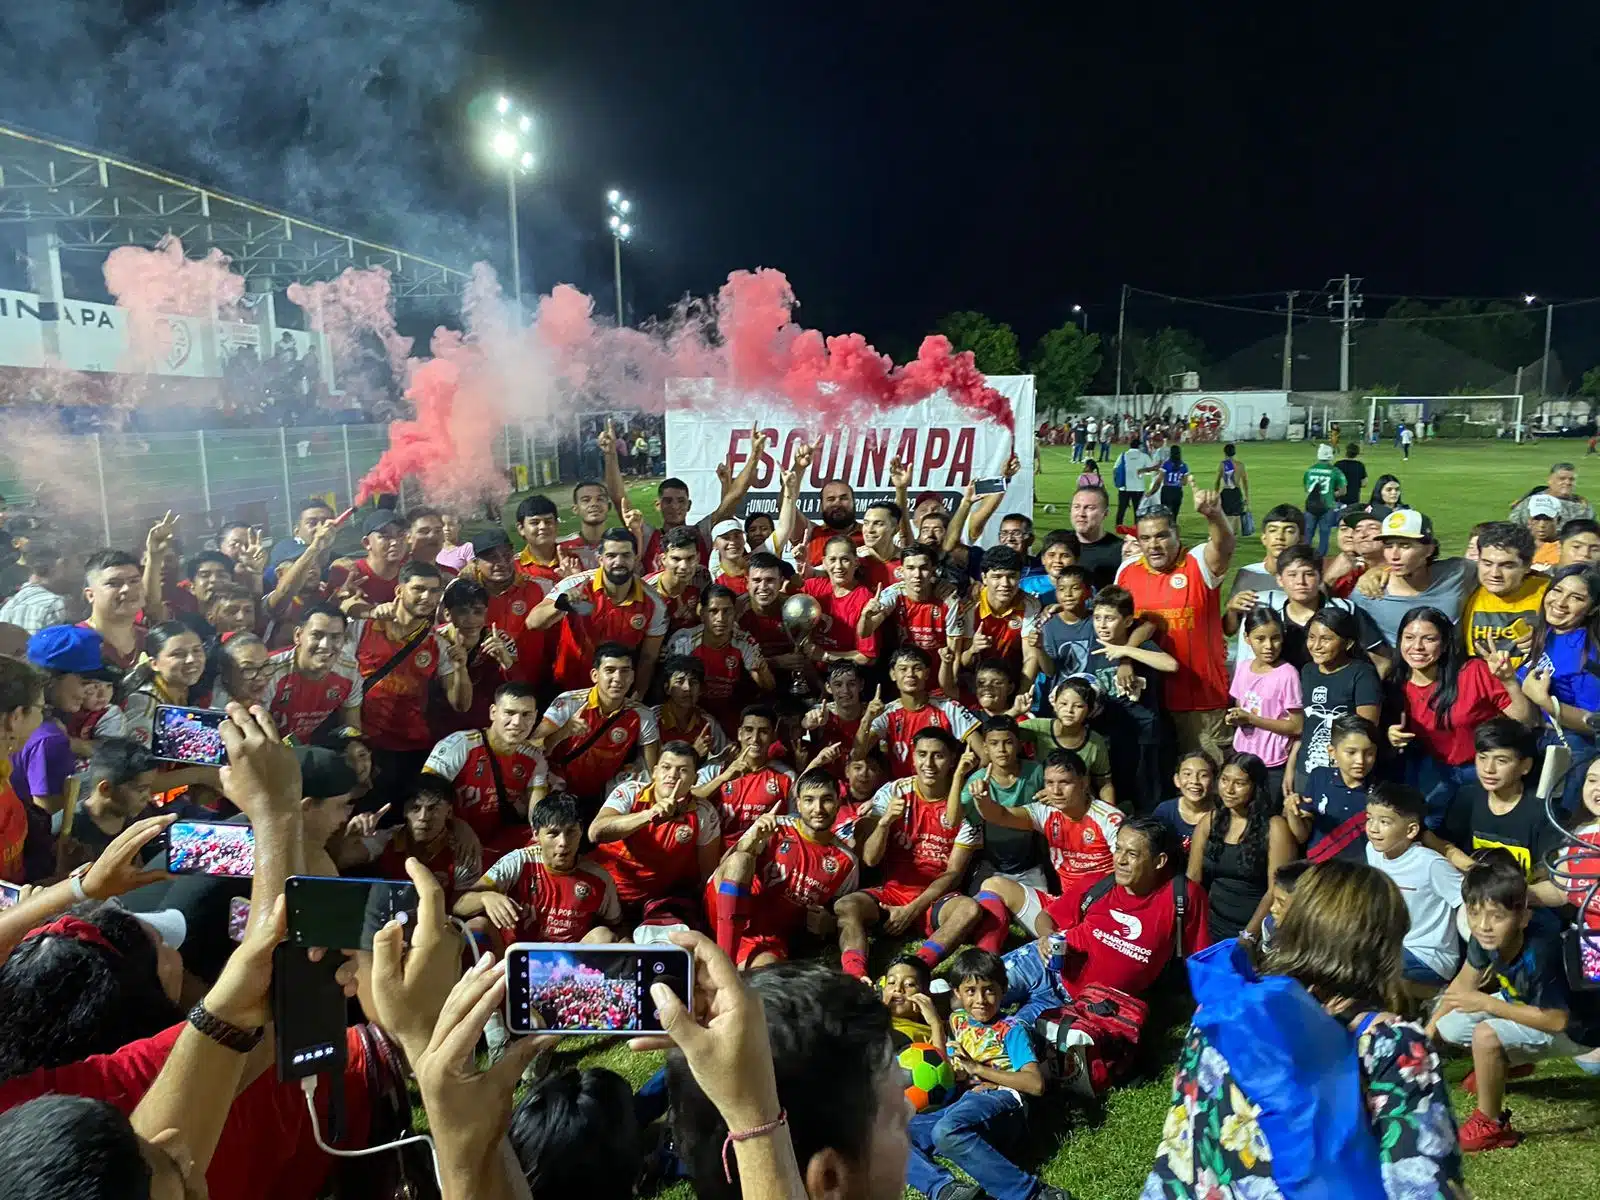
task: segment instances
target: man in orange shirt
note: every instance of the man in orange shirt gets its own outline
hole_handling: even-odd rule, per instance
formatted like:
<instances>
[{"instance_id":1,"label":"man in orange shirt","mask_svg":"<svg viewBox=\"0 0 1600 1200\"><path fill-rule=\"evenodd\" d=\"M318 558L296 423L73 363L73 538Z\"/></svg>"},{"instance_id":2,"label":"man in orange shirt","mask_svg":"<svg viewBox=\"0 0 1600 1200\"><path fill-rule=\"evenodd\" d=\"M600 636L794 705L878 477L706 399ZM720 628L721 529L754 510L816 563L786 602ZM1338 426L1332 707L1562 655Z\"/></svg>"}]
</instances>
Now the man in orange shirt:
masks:
<instances>
[{"instance_id":1,"label":"man in orange shirt","mask_svg":"<svg viewBox=\"0 0 1600 1200\"><path fill-rule=\"evenodd\" d=\"M1137 523L1140 557L1124 561L1115 581L1132 595L1140 618L1155 623L1157 645L1178 660L1179 670L1166 678L1162 699L1176 726L1178 754L1199 749L1219 765L1231 741L1224 719L1229 702L1219 587L1228 569L1236 539L1221 509L1219 492L1194 489L1195 510L1208 521L1208 541L1185 553L1179 540L1176 516L1160 506L1140 513Z\"/></svg>"}]
</instances>

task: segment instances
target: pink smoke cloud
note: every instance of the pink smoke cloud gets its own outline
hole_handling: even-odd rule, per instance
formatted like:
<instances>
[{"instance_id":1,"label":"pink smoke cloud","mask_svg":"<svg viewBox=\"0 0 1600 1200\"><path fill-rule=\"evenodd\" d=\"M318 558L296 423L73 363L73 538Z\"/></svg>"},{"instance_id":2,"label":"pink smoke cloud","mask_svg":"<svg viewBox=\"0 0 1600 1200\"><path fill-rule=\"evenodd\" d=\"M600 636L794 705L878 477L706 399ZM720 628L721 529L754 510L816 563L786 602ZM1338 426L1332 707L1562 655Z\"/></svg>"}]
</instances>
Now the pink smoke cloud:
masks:
<instances>
[{"instance_id":1,"label":"pink smoke cloud","mask_svg":"<svg viewBox=\"0 0 1600 1200\"><path fill-rule=\"evenodd\" d=\"M168 235L154 249L132 246L117 247L109 254L103 268L104 279L115 303L127 311L129 372L152 371L173 349L174 330L168 316L234 320L245 291L244 278L232 273L228 257L214 247L200 259L187 258L180 239Z\"/></svg>"}]
</instances>

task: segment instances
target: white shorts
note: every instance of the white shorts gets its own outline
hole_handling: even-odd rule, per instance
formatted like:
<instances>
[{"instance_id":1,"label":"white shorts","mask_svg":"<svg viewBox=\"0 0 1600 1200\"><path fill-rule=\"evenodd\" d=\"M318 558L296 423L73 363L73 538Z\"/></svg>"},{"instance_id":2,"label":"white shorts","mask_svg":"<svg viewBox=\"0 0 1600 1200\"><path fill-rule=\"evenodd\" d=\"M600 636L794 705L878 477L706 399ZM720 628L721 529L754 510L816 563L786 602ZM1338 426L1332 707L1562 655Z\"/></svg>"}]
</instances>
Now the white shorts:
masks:
<instances>
[{"instance_id":1,"label":"white shorts","mask_svg":"<svg viewBox=\"0 0 1600 1200\"><path fill-rule=\"evenodd\" d=\"M1438 1020L1436 1027L1437 1033L1442 1042L1470 1048L1475 1028L1482 1023L1487 1023L1497 1036L1511 1065L1520 1065L1552 1057L1576 1057L1587 1053L1589 1049L1574 1042L1565 1032L1553 1034L1501 1018L1490 1018L1485 1013L1454 1010Z\"/></svg>"}]
</instances>

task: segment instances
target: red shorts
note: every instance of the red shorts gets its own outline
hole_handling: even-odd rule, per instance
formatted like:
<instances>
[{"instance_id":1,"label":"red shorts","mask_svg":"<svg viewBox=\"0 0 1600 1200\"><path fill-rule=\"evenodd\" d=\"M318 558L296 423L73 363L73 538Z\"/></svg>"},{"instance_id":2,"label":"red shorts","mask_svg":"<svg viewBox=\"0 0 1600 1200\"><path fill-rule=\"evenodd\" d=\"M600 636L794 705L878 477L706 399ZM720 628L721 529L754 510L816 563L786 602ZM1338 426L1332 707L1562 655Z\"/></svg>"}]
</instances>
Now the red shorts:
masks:
<instances>
[{"instance_id":1,"label":"red shorts","mask_svg":"<svg viewBox=\"0 0 1600 1200\"><path fill-rule=\"evenodd\" d=\"M787 943L781 938L754 933L746 932L737 935L735 940L733 958L735 965L742 968L760 954L769 954L781 963L789 960L789 949Z\"/></svg>"},{"instance_id":2,"label":"red shorts","mask_svg":"<svg viewBox=\"0 0 1600 1200\"><path fill-rule=\"evenodd\" d=\"M869 895L886 915L889 908L902 906L912 903L922 894L924 887L890 881L876 887L864 889L864 894ZM960 895L960 892L950 892L936 898L925 911L923 917L923 931L926 936L931 936L937 926L936 916L943 903L947 900Z\"/></svg>"}]
</instances>

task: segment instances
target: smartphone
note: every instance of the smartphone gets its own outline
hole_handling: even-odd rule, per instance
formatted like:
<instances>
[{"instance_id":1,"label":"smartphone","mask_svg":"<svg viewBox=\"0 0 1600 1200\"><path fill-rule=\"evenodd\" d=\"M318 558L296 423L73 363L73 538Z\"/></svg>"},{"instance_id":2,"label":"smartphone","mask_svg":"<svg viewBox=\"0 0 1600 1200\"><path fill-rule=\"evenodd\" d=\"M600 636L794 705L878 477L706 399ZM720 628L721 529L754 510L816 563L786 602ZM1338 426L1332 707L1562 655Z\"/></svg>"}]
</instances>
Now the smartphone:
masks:
<instances>
[{"instance_id":1,"label":"smartphone","mask_svg":"<svg viewBox=\"0 0 1600 1200\"><path fill-rule=\"evenodd\" d=\"M689 951L676 946L595 945L516 943L505 952L507 982L507 1028L515 1034L635 1034L659 1032L663 1029L648 991L651 984L663 981L688 1005L692 986L692 960Z\"/></svg>"},{"instance_id":2,"label":"smartphone","mask_svg":"<svg viewBox=\"0 0 1600 1200\"><path fill-rule=\"evenodd\" d=\"M247 931L251 906L248 898L235 896L230 898L228 921L228 931L230 939L236 943L242 942Z\"/></svg>"},{"instance_id":3,"label":"smartphone","mask_svg":"<svg viewBox=\"0 0 1600 1200\"><path fill-rule=\"evenodd\" d=\"M14 906L19 902L21 895L21 886L0 880L0 910L8 909Z\"/></svg>"},{"instance_id":4,"label":"smartphone","mask_svg":"<svg viewBox=\"0 0 1600 1200\"><path fill-rule=\"evenodd\" d=\"M289 1082L315 1075L341 1073L347 1064L346 1000L334 975L344 956L326 953L319 962L311 962L305 950L282 942L274 949L272 1006L275 1025L275 1050L279 1080Z\"/></svg>"},{"instance_id":5,"label":"smartphone","mask_svg":"<svg viewBox=\"0 0 1600 1200\"><path fill-rule=\"evenodd\" d=\"M220 723L228 717L224 711L165 705L157 705L154 711L151 753L157 760L208 766L221 766L227 763L226 751L220 732Z\"/></svg>"},{"instance_id":6,"label":"smartphone","mask_svg":"<svg viewBox=\"0 0 1600 1200\"><path fill-rule=\"evenodd\" d=\"M391 920L398 918L404 926L407 944L414 926L419 902L415 885L389 880L291 875L285 882L289 943L302 947L322 947L332 950L371 950L373 935Z\"/></svg>"},{"instance_id":7,"label":"smartphone","mask_svg":"<svg viewBox=\"0 0 1600 1200\"><path fill-rule=\"evenodd\" d=\"M154 843L165 847L168 872L172 874L199 875L227 878L252 878L254 873L254 831L250 825L217 822L181 820L172 824Z\"/></svg>"},{"instance_id":8,"label":"smartphone","mask_svg":"<svg viewBox=\"0 0 1600 1200\"><path fill-rule=\"evenodd\" d=\"M988 495L1004 493L1006 489L1006 480L1000 476L992 478L978 479L974 481L974 495Z\"/></svg>"}]
</instances>

